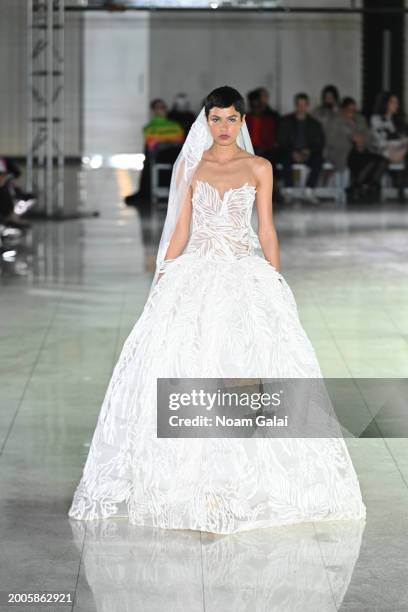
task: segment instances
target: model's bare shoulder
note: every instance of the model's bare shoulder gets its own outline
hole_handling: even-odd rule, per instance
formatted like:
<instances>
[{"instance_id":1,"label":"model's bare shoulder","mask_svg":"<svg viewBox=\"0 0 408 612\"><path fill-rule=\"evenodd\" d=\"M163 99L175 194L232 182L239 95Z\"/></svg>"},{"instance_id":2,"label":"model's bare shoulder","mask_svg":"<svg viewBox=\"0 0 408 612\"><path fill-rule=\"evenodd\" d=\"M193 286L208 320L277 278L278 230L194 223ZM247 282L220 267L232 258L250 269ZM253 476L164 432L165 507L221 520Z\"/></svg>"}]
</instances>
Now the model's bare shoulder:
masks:
<instances>
[{"instance_id":1,"label":"model's bare shoulder","mask_svg":"<svg viewBox=\"0 0 408 612\"><path fill-rule=\"evenodd\" d=\"M252 169L255 175L260 178L274 172L273 171L273 167L270 161L263 157L254 154L252 162Z\"/></svg>"}]
</instances>

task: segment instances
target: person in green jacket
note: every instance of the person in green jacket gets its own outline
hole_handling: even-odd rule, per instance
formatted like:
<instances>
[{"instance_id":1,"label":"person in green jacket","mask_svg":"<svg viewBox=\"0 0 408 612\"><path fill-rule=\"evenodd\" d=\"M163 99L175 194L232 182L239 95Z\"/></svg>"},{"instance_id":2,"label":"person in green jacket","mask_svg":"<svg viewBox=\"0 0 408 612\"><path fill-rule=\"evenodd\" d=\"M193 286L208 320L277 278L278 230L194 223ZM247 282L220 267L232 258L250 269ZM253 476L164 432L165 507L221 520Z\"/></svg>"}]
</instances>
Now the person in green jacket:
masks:
<instances>
[{"instance_id":1,"label":"person in green jacket","mask_svg":"<svg viewBox=\"0 0 408 612\"><path fill-rule=\"evenodd\" d=\"M180 124L175 121L168 119L167 114L168 111L165 102L159 98L151 100L150 107L153 114L152 118L147 124L143 126L145 162L142 172L139 190L131 195L126 196L124 200L127 205L135 205L141 208L149 207L151 194L151 183L150 179L151 165L151 159L155 151L161 143L177 144L181 147L185 139L184 131ZM174 161L171 157L178 150L174 148L169 148L169 162Z\"/></svg>"}]
</instances>

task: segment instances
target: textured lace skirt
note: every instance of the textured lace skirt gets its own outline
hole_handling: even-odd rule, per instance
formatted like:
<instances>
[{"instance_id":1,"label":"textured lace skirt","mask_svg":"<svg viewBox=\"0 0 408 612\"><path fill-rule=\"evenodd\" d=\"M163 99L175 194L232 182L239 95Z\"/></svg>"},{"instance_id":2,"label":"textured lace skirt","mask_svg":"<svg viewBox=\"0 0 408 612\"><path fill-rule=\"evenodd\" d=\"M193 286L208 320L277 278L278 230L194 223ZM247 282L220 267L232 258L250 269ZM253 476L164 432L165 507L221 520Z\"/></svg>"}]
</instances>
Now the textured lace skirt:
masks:
<instances>
[{"instance_id":1,"label":"textured lace skirt","mask_svg":"<svg viewBox=\"0 0 408 612\"><path fill-rule=\"evenodd\" d=\"M366 513L357 477L343 438L156 438L156 377L299 378L318 378L322 376L314 350L300 322L294 297L284 278L262 257L251 255L232 260L198 256L193 253L186 253L167 263L165 274L159 281L125 342L107 388L81 478L73 498L68 516L82 521L113 517L128 517L131 524L178 529L193 529L225 534L272 526L310 521L364 518Z\"/></svg>"}]
</instances>

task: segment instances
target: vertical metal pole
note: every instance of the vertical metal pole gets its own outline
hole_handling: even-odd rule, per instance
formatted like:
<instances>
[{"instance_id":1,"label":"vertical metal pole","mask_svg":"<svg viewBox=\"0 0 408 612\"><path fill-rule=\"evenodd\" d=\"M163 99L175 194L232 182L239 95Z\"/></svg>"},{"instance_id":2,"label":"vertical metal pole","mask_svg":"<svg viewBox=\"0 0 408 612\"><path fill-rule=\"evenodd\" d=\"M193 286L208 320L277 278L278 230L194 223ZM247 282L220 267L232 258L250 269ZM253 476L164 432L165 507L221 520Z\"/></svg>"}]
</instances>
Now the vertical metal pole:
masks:
<instances>
[{"instance_id":1,"label":"vertical metal pole","mask_svg":"<svg viewBox=\"0 0 408 612\"><path fill-rule=\"evenodd\" d=\"M64 205L64 36L64 0L28 0L27 5L27 117L28 121L27 136L27 185L29 189L37 192L41 205L41 212L47 217L62 216Z\"/></svg>"},{"instance_id":2,"label":"vertical metal pole","mask_svg":"<svg viewBox=\"0 0 408 612\"><path fill-rule=\"evenodd\" d=\"M59 214L62 214L64 206L64 147L65 103L65 98L64 94L65 90L64 76L65 72L65 21L64 0L59 0L58 13L59 17L58 22L59 28L58 32L59 36L58 54L59 60L59 64L58 69L60 74L59 79L59 103L56 107L59 109L58 116L59 121L58 126L58 137L57 141L58 153L57 195L57 210Z\"/></svg>"},{"instance_id":3,"label":"vertical metal pole","mask_svg":"<svg viewBox=\"0 0 408 612\"><path fill-rule=\"evenodd\" d=\"M53 211L53 120L54 116L53 109L53 21L53 0L47 0L47 22L46 26L47 30L46 65L46 73L45 77L46 81L46 164L46 209L47 215L52 215Z\"/></svg>"},{"instance_id":4,"label":"vertical metal pole","mask_svg":"<svg viewBox=\"0 0 408 612\"><path fill-rule=\"evenodd\" d=\"M46 158L45 153L46 133L47 129L46 120L47 111L46 104L46 51L45 46L46 42L47 23L46 0L33 0L33 45L32 49L33 63L32 97L33 103L33 169L34 187L38 192L43 211L46 213L46 201L45 168Z\"/></svg>"},{"instance_id":5,"label":"vertical metal pole","mask_svg":"<svg viewBox=\"0 0 408 612\"><path fill-rule=\"evenodd\" d=\"M280 113L283 111L282 106L282 68L281 64L282 58L282 52L281 47L282 43L281 34L281 26L282 22L279 16L276 16L275 23L275 88L276 92L275 93L276 107Z\"/></svg>"},{"instance_id":6,"label":"vertical metal pole","mask_svg":"<svg viewBox=\"0 0 408 612\"><path fill-rule=\"evenodd\" d=\"M390 90L391 74L391 30L384 30L382 40L383 53L382 74L382 90Z\"/></svg>"},{"instance_id":7,"label":"vertical metal pole","mask_svg":"<svg viewBox=\"0 0 408 612\"><path fill-rule=\"evenodd\" d=\"M33 54L33 0L27 0L27 84L26 116L27 120L27 136L26 177L26 190L30 192L33 191L33 106Z\"/></svg>"}]
</instances>

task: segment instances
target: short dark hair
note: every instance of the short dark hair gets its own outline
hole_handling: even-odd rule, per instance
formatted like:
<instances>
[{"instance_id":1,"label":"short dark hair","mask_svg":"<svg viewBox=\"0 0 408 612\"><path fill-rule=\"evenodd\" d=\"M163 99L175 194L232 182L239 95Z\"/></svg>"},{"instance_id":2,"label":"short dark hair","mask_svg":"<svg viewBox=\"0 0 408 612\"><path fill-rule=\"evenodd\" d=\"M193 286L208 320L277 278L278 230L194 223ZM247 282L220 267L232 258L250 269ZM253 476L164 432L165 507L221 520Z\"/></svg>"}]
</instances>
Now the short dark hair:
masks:
<instances>
[{"instance_id":1,"label":"short dark hair","mask_svg":"<svg viewBox=\"0 0 408 612\"><path fill-rule=\"evenodd\" d=\"M399 101L398 95L390 91L381 91L376 97L374 108L374 114L384 115L386 114L389 101L392 97L396 97Z\"/></svg>"},{"instance_id":2,"label":"short dark hair","mask_svg":"<svg viewBox=\"0 0 408 612\"><path fill-rule=\"evenodd\" d=\"M382 116L386 114L389 101L392 97L396 97L398 101L400 101L398 95L391 91L382 91L377 95L374 106L373 114L378 114ZM401 103L398 112L392 117L392 121L397 131L405 131L405 124L401 107Z\"/></svg>"},{"instance_id":3,"label":"short dark hair","mask_svg":"<svg viewBox=\"0 0 408 612\"><path fill-rule=\"evenodd\" d=\"M150 105L150 109L153 110L154 110L155 106L160 103L161 105L162 103L165 107L166 105L165 101L161 98L156 98L152 100L151 99Z\"/></svg>"},{"instance_id":4,"label":"short dark hair","mask_svg":"<svg viewBox=\"0 0 408 612\"><path fill-rule=\"evenodd\" d=\"M321 100L323 101L326 94L328 93L332 94L332 95L336 101L337 105L338 104L340 97L338 88L334 85L330 84L325 86L322 90L321 95Z\"/></svg>"},{"instance_id":5,"label":"short dark hair","mask_svg":"<svg viewBox=\"0 0 408 612\"><path fill-rule=\"evenodd\" d=\"M213 90L205 97L204 104L206 117L208 118L210 111L213 107L226 108L233 106L240 115L242 117L245 113L245 102L243 97L238 90L232 87L224 85Z\"/></svg>"},{"instance_id":6,"label":"short dark hair","mask_svg":"<svg viewBox=\"0 0 408 612\"><path fill-rule=\"evenodd\" d=\"M249 103L259 101L261 96L261 90L259 87L248 92L247 97Z\"/></svg>"},{"instance_id":7,"label":"short dark hair","mask_svg":"<svg viewBox=\"0 0 408 612\"><path fill-rule=\"evenodd\" d=\"M294 101L295 105L298 101L298 100L303 99L307 101L308 103L310 100L309 96L307 93L303 92L298 92L294 97Z\"/></svg>"},{"instance_id":8,"label":"short dark hair","mask_svg":"<svg viewBox=\"0 0 408 612\"><path fill-rule=\"evenodd\" d=\"M357 105L355 99L351 97L347 96L343 98L341 102L341 109L343 109L351 105Z\"/></svg>"}]
</instances>

